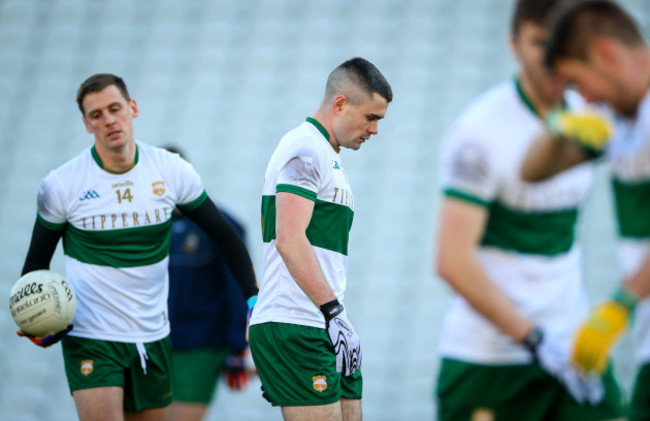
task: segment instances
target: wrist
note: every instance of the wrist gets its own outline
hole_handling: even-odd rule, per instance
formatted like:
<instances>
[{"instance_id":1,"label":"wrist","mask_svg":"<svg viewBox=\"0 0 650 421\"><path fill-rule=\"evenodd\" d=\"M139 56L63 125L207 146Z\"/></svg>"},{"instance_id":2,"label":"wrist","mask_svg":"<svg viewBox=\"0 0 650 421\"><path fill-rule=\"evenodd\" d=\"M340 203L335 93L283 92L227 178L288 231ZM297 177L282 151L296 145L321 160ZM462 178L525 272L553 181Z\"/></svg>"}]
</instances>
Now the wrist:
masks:
<instances>
[{"instance_id":1,"label":"wrist","mask_svg":"<svg viewBox=\"0 0 650 421\"><path fill-rule=\"evenodd\" d=\"M248 310L249 310L253 309L257 301L258 297L259 296L255 295L248 298L247 301Z\"/></svg>"},{"instance_id":2,"label":"wrist","mask_svg":"<svg viewBox=\"0 0 650 421\"><path fill-rule=\"evenodd\" d=\"M521 343L534 355L536 354L538 348L542 341L544 336L543 331L538 327L536 326L531 329L527 335Z\"/></svg>"},{"instance_id":3,"label":"wrist","mask_svg":"<svg viewBox=\"0 0 650 421\"><path fill-rule=\"evenodd\" d=\"M344 309L343 305L336 299L335 299L320 306L320 310L323 314L326 322L327 322L341 313Z\"/></svg>"},{"instance_id":4,"label":"wrist","mask_svg":"<svg viewBox=\"0 0 650 421\"><path fill-rule=\"evenodd\" d=\"M623 305L629 312L633 311L640 298L637 294L628 287L626 285L622 285L616 290L612 296L612 300L618 303Z\"/></svg>"}]
</instances>

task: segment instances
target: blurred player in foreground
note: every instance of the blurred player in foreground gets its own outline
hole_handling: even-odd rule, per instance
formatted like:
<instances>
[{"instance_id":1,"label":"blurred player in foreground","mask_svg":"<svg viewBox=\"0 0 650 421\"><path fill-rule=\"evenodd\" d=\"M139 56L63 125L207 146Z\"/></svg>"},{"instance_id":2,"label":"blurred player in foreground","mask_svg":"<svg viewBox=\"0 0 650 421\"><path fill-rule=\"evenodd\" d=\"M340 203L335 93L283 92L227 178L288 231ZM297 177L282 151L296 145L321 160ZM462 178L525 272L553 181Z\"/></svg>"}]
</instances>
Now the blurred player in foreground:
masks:
<instances>
[{"instance_id":1,"label":"blurred player in foreground","mask_svg":"<svg viewBox=\"0 0 650 421\"><path fill-rule=\"evenodd\" d=\"M217 245L195 223L175 209L172 220L169 260L169 297L168 302L173 354L173 401L171 409L171 421L199 421L203 419L214 396L219 378L224 374L226 385L233 390L241 390L247 387L250 380L244 364L244 353L249 348L245 337L247 305ZM244 226L223 210L220 211L244 241L245 235ZM165 147L169 151L178 153L185 158L176 147Z\"/></svg>"},{"instance_id":2,"label":"blurred player in foreground","mask_svg":"<svg viewBox=\"0 0 650 421\"><path fill-rule=\"evenodd\" d=\"M625 277L610 299L599 305L578 331L572 355L576 365L585 372L602 373L607 366L610 350L626 328L633 313L637 360L640 364L631 401L630 420L650 420L650 299L646 298L650 293L650 162L650 51L634 19L616 3L609 1L581 1L563 11L554 21L545 60L548 67L573 84L587 100L603 104L603 111L614 120L613 138L606 119L585 119L583 114L559 113L547 123L555 136L540 138L530 149L521 174L529 180L539 180L603 155L610 167L619 235L619 258Z\"/></svg>"},{"instance_id":3,"label":"blurred player in foreground","mask_svg":"<svg viewBox=\"0 0 650 421\"><path fill-rule=\"evenodd\" d=\"M364 58L353 58L336 67L328 77L324 98L315 113L299 126L283 137L273 154L266 171L262 202L264 257L259 301L253 312L250 329L250 347L267 399L275 406L281 406L284 420L360 420L362 389L361 363L362 359L359 337L348 319L342 302L345 290L349 232L354 214L354 201L340 153L341 147L357 150L378 131L378 121L383 118L392 97L391 87L378 69Z\"/></svg>"},{"instance_id":4,"label":"blurred player in foreground","mask_svg":"<svg viewBox=\"0 0 650 421\"><path fill-rule=\"evenodd\" d=\"M22 273L48 268L59 239L63 238L67 280L73 287L77 296L77 311L73 321L74 329L61 341L67 379L80 420L164 420L171 400L171 359L170 330L167 312L169 243L173 208L178 207L219 245L246 298L256 296L257 290L253 267L244 243L206 194L200 178L192 166L177 155L135 140L132 120L139 115L137 103L130 97L123 79L111 74L96 74L84 81L78 91L77 100L87 132L94 135L94 143L74 158L53 171L42 181L38 195L38 211L30 245ZM61 334L43 338L29 338L41 346L48 346Z\"/></svg>"},{"instance_id":5,"label":"blurred player in foreground","mask_svg":"<svg viewBox=\"0 0 650 421\"><path fill-rule=\"evenodd\" d=\"M565 94L563 82L546 74L543 63L543 55L548 36L543 23L556 5L556 1L518 0L513 14L510 45L520 67L516 78L501 83L474 100L452 125L445 137L442 174L444 194L439 223L437 272L457 292L445 319L440 343L441 365L437 386L438 420L605 420L621 416L620 392L611 372L601 381L599 376L582 377L569 363L570 336L588 312L589 304L583 284L580 251L575 241L576 224L580 208L586 199L592 182L592 168L588 163L542 183L528 183L521 180L519 168L527 148L544 130L544 116L555 107L578 109L584 105L580 96Z\"/></svg>"}]
</instances>

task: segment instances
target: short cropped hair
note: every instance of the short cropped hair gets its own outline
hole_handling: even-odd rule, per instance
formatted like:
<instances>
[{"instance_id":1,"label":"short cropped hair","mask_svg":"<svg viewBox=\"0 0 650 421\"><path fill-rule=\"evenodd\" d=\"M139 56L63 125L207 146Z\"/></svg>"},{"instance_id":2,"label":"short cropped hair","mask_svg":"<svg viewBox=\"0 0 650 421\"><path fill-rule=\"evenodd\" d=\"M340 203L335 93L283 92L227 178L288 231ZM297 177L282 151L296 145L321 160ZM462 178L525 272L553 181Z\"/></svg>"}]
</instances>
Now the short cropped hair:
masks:
<instances>
[{"instance_id":1,"label":"short cropped hair","mask_svg":"<svg viewBox=\"0 0 650 421\"><path fill-rule=\"evenodd\" d=\"M560 8L557 15L553 16L549 22L550 30L550 37L545 56L545 65L549 68L553 68L558 60L570 58L584 60L588 60L588 48L592 40L599 37L605 37L612 38L630 46L643 45L645 42L636 22L622 7L610 0L581 0L574 1L566 7Z\"/></svg>"},{"instance_id":2,"label":"short cropped hair","mask_svg":"<svg viewBox=\"0 0 650 421\"><path fill-rule=\"evenodd\" d=\"M365 94L370 98L375 92L390 103L393 96L391 87L381 72L371 63L365 59L359 57L355 57L346 61L334 69L330 74L327 80L325 93L325 97L330 100L334 98L337 94L343 93L347 96L351 103L358 104L363 101L360 94Z\"/></svg>"},{"instance_id":3,"label":"short cropped hair","mask_svg":"<svg viewBox=\"0 0 650 421\"><path fill-rule=\"evenodd\" d=\"M511 20L511 35L517 35L523 22L533 22L542 25L544 25L549 16L559 2L558 0L517 0Z\"/></svg>"},{"instance_id":4,"label":"short cropped hair","mask_svg":"<svg viewBox=\"0 0 650 421\"><path fill-rule=\"evenodd\" d=\"M95 74L86 79L80 86L78 90L76 99L82 115L85 115L85 111L83 107L83 100L87 94L98 92L111 85L115 85L120 91L122 95L128 103L131 99L125 83L123 79L113 74L105 73L101 73L99 74Z\"/></svg>"}]
</instances>

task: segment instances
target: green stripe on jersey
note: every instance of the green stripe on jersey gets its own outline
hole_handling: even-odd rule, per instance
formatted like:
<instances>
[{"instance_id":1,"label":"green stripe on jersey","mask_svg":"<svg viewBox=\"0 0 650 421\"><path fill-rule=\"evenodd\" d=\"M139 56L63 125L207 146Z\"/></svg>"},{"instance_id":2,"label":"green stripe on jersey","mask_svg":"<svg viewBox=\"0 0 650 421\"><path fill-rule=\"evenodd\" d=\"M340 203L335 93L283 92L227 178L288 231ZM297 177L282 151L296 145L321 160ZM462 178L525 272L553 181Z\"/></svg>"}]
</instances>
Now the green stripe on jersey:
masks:
<instances>
[{"instance_id":1,"label":"green stripe on jersey","mask_svg":"<svg viewBox=\"0 0 650 421\"><path fill-rule=\"evenodd\" d=\"M59 224L50 222L44 219L41 215L37 213L37 219L41 225L50 230L55 231L62 231L65 227L67 223L68 222L61 223Z\"/></svg>"},{"instance_id":2,"label":"green stripe on jersey","mask_svg":"<svg viewBox=\"0 0 650 421\"><path fill-rule=\"evenodd\" d=\"M443 193L445 196L458 199L482 206L486 206L486 207L490 205L490 203L478 197L456 190L452 189L445 189Z\"/></svg>"},{"instance_id":3,"label":"green stripe on jersey","mask_svg":"<svg viewBox=\"0 0 650 421\"><path fill-rule=\"evenodd\" d=\"M63 246L65 254L84 263L120 268L145 266L157 263L169 255L171 227L171 218L160 224L131 228L108 230L84 230L77 228L69 223L63 237Z\"/></svg>"},{"instance_id":4,"label":"green stripe on jersey","mask_svg":"<svg viewBox=\"0 0 650 421\"><path fill-rule=\"evenodd\" d=\"M342 254L347 256L348 252L349 232L351 228L354 214L353 210L346 206L334 203L316 199L314 209L311 220L307 228L306 233L308 239L312 245L318 247ZM275 228L276 214L275 195L265 195L262 199L262 225L263 241L267 243L276 238L276 232Z\"/></svg>"},{"instance_id":5,"label":"green stripe on jersey","mask_svg":"<svg viewBox=\"0 0 650 421\"><path fill-rule=\"evenodd\" d=\"M494 246L502 249L511 250L522 253L552 256L568 252L574 243L575 233L578 211L574 209L546 212L524 212L507 208L497 201L490 205L487 224L481 244L487 246Z\"/></svg>"},{"instance_id":6,"label":"green stripe on jersey","mask_svg":"<svg viewBox=\"0 0 650 421\"><path fill-rule=\"evenodd\" d=\"M204 190L198 198L186 204L177 204L177 207L182 210L192 210L196 208L202 204L207 198L207 192Z\"/></svg>"},{"instance_id":7,"label":"green stripe on jersey","mask_svg":"<svg viewBox=\"0 0 650 421\"><path fill-rule=\"evenodd\" d=\"M633 183L625 183L616 179L612 180L618 224L619 233L622 237L643 238L650 237L650 180Z\"/></svg>"},{"instance_id":8,"label":"green stripe on jersey","mask_svg":"<svg viewBox=\"0 0 650 421\"><path fill-rule=\"evenodd\" d=\"M276 192L286 192L295 194L304 197L313 201L316 201L317 193L307 189L300 187L292 185L286 184L278 184L276 187Z\"/></svg>"}]
</instances>

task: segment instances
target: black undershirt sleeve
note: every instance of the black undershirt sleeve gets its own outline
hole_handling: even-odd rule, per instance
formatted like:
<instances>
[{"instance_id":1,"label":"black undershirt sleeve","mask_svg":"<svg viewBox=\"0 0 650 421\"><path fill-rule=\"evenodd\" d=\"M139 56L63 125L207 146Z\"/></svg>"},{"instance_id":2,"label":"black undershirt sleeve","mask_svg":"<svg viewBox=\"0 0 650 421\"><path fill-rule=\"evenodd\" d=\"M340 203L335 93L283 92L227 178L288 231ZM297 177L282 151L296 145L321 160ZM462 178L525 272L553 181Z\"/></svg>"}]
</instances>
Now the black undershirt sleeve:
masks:
<instances>
[{"instance_id":1,"label":"black undershirt sleeve","mask_svg":"<svg viewBox=\"0 0 650 421\"><path fill-rule=\"evenodd\" d=\"M190 210L181 209L182 212L195 223L218 245L227 265L243 292L245 299L247 299L258 294L258 289L255 274L250 256L243 241L236 231L228 221L221 213L209 197L202 204L195 208Z\"/></svg>"},{"instance_id":2,"label":"black undershirt sleeve","mask_svg":"<svg viewBox=\"0 0 650 421\"><path fill-rule=\"evenodd\" d=\"M50 263L59 240L62 236L64 230L50 230L45 227L36 219L29 248L22 271L21 276L32 271L42 269L49 269Z\"/></svg>"}]
</instances>

